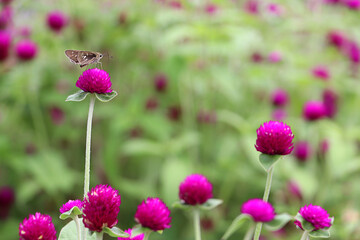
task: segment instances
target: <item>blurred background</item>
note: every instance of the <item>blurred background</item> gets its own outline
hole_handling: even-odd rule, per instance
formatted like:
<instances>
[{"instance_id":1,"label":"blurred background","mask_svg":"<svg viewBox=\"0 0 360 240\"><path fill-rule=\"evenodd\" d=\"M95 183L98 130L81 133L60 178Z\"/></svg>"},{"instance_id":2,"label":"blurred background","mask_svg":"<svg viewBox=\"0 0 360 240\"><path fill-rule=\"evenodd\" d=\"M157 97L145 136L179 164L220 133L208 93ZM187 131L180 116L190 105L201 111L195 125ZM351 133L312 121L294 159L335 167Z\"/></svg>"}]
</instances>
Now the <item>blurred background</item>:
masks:
<instances>
[{"instance_id":1,"label":"blurred background","mask_svg":"<svg viewBox=\"0 0 360 240\"><path fill-rule=\"evenodd\" d=\"M256 130L263 122L270 120L284 121L291 127L295 136L295 148L292 155L281 160L276 166L270 199L277 213L287 212L295 216L300 207L310 203L322 206L335 218L331 239L359 239L360 161L360 93L359 71L360 55L359 0L316 0L294 1L266 0L151 0L55 1L1 0L0 25L0 237L6 240L18 239L18 226L23 219L36 212L51 215L58 233L66 223L59 219L59 209L67 200L82 198L86 124L89 100L81 102L64 102L67 96L77 91L75 83L84 68L71 64L64 54L65 49L87 50L103 52L102 67L110 74L114 90L120 94L110 103L96 102L93 123L91 165L91 187L100 184L109 184L120 191L122 199L118 226L124 230L135 225L134 216L138 204L149 196L162 198L169 207L178 199L178 185L190 173L202 173L213 183L215 198L223 199L224 203L213 211L202 213L203 240L218 240L232 221L240 212L241 204L250 198L262 198L267 175L258 162L259 153L255 150ZM152 234L151 239L194 239L190 213L172 208L172 227L160 235ZM291 222L283 229L274 233L263 229L263 239L300 239L301 233ZM242 239L247 229L245 225L229 239Z\"/></svg>"}]
</instances>

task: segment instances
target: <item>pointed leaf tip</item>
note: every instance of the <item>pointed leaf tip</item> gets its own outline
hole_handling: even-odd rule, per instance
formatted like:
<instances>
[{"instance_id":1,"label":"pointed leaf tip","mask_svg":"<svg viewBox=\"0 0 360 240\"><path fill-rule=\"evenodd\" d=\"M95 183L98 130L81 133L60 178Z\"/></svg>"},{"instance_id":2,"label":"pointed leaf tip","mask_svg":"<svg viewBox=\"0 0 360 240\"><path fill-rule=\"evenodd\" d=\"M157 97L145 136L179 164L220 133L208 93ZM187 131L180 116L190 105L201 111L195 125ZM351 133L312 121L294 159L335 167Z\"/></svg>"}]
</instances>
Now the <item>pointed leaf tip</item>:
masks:
<instances>
[{"instance_id":1,"label":"pointed leaf tip","mask_svg":"<svg viewBox=\"0 0 360 240\"><path fill-rule=\"evenodd\" d=\"M116 91L113 91L109 93L98 94L100 93L95 93L96 96L98 100L102 101L103 102L108 102L110 101L118 95Z\"/></svg>"},{"instance_id":2,"label":"pointed leaf tip","mask_svg":"<svg viewBox=\"0 0 360 240\"><path fill-rule=\"evenodd\" d=\"M102 230L110 236L113 237L119 237L128 238L130 235L127 233L126 233L120 229L116 227L108 228L110 227L106 227Z\"/></svg>"},{"instance_id":3,"label":"pointed leaf tip","mask_svg":"<svg viewBox=\"0 0 360 240\"><path fill-rule=\"evenodd\" d=\"M82 101L86 98L88 94L90 94L89 92L85 92L82 90L79 91L71 95L69 95L65 101L78 101L76 102Z\"/></svg>"},{"instance_id":4,"label":"pointed leaf tip","mask_svg":"<svg viewBox=\"0 0 360 240\"><path fill-rule=\"evenodd\" d=\"M259 161L262 167L267 171L281 158L281 155L270 155L261 153L259 157Z\"/></svg>"}]
</instances>

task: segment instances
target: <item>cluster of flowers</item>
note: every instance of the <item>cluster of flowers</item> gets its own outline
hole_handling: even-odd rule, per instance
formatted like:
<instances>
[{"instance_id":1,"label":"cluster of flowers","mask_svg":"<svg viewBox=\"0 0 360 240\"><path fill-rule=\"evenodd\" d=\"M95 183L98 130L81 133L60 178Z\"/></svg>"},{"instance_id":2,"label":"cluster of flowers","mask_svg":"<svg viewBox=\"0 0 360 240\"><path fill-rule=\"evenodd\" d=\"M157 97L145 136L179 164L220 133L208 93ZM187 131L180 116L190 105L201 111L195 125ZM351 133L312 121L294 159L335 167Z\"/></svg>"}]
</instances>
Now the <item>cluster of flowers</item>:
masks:
<instances>
[{"instance_id":1,"label":"cluster of flowers","mask_svg":"<svg viewBox=\"0 0 360 240\"><path fill-rule=\"evenodd\" d=\"M331 5L340 5L345 6L352 10L360 10L360 0L324 0L325 3Z\"/></svg>"}]
</instances>

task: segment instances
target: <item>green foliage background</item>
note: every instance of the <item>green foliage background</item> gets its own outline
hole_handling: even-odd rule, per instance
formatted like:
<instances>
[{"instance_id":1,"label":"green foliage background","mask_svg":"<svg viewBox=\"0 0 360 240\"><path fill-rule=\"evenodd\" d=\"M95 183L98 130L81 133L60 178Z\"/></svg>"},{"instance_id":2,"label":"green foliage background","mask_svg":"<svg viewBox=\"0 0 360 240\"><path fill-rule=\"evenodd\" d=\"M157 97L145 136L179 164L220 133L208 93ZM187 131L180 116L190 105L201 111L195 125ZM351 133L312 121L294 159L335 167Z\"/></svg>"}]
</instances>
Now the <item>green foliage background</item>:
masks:
<instances>
[{"instance_id":1,"label":"green foliage background","mask_svg":"<svg viewBox=\"0 0 360 240\"><path fill-rule=\"evenodd\" d=\"M304 1L276 1L286 8L285 16L275 17L268 14L252 15L243 10L243 1L212 1L219 7L215 15L208 15L199 1L183 1L184 9L177 10L154 1L134 0L124 1L44 1L14 0L14 26L31 26L33 32L31 37L39 46L38 56L30 62L17 62L13 65L2 64L0 79L0 185L10 185L16 190L16 202L11 211L9 218L0 222L0 239L18 239L18 225L25 217L38 211L52 216L58 232L65 223L58 218L58 210L68 199L82 198L86 122L89 100L78 103L65 101L66 97L76 91L75 82L83 70L69 63L64 54L65 49L93 50L108 53L113 57L103 57L102 66L111 76L113 88L120 94L110 103L96 102L92 138L91 186L107 183L119 190L122 200L118 226L125 230L136 224L133 218L138 204L148 196L160 197L170 206L177 200L179 183L188 175L195 172L206 175L214 186L214 197L225 201L222 206L201 216L212 220L214 227L210 230L203 230L203 239L212 240L219 239L231 222L239 213L241 204L249 198L262 198L266 176L257 159L259 154L255 149L256 129L264 122L270 120L273 108L269 99L272 91L280 87L288 90L291 100L286 109L288 117L285 121L295 133L295 141L309 140L316 152L319 141L326 138L331 146L324 162L319 161L314 153L307 163L299 164L292 155L278 162L275 172L270 200L278 213L287 212L295 216L301 206L311 203L320 205L335 217L331 239L359 239L359 169L360 114L358 110L360 99L359 79L350 73L348 59L326 44L326 33L333 29L341 29L355 39L360 39L358 23L359 13L345 8L321 5L312 12ZM309 100L320 100L323 88L333 88L339 95L339 111L335 118L308 123L301 118L303 104ZM190 214L179 210L172 210L172 228L164 231L163 235L152 235L150 239L194 239ZM70 17L70 24L59 34L54 33L46 27L46 13L59 8ZM283 62L275 64L264 62L256 64L249 58L253 52L267 53L277 50L283 54ZM333 77L327 82L316 80L309 71L316 64L328 65ZM199 110L214 111L217 116L217 124L201 124L196 120ZM294 180L299 184L304 197L303 202L290 197L286 187L289 180ZM153 80L157 73L164 73L168 79L168 88L163 94L155 91ZM48 111L54 106L61 108L65 118L61 125L54 124ZM167 108L176 105L181 106L182 114L180 121L168 121ZM289 223L285 239L300 239L301 232ZM152 112L145 109L146 100L151 97L158 99L159 107ZM245 227L229 239L241 239L246 231ZM139 137L130 137L133 129L142 129ZM282 238L264 230L264 235L271 239ZM121 15L126 16L124 22L118 21ZM84 25L81 30L75 26Z\"/></svg>"}]
</instances>

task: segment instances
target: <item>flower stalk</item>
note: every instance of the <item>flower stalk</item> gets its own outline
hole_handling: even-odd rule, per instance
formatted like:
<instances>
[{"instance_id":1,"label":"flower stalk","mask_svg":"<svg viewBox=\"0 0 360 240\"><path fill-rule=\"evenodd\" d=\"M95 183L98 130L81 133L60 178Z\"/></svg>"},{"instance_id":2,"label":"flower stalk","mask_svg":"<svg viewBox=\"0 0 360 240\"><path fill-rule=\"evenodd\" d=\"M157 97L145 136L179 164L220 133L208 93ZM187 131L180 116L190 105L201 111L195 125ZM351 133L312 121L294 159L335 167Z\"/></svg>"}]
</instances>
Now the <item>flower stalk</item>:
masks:
<instances>
[{"instance_id":1,"label":"flower stalk","mask_svg":"<svg viewBox=\"0 0 360 240\"><path fill-rule=\"evenodd\" d=\"M308 231L304 231L303 236L302 234L301 240L308 240L309 238L309 232Z\"/></svg>"},{"instance_id":2,"label":"flower stalk","mask_svg":"<svg viewBox=\"0 0 360 240\"><path fill-rule=\"evenodd\" d=\"M193 208L194 226L195 236L195 240L201 240L201 236L200 221L200 209L195 207Z\"/></svg>"}]
</instances>

